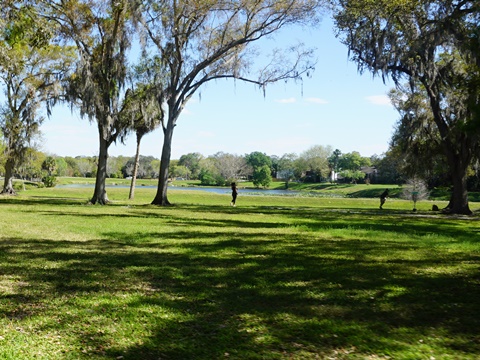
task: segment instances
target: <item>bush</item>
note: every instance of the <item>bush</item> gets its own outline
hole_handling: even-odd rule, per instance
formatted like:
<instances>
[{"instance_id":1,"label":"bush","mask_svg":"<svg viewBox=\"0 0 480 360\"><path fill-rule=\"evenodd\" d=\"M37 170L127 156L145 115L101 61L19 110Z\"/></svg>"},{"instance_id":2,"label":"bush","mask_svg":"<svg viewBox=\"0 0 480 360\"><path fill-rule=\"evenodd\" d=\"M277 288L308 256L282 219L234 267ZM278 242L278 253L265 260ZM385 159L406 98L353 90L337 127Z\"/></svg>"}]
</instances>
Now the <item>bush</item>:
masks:
<instances>
[{"instance_id":1,"label":"bush","mask_svg":"<svg viewBox=\"0 0 480 360\"><path fill-rule=\"evenodd\" d=\"M46 187L48 188L55 187L57 183L57 181L56 177L51 175L46 175L42 180L45 186Z\"/></svg>"},{"instance_id":2,"label":"bush","mask_svg":"<svg viewBox=\"0 0 480 360\"><path fill-rule=\"evenodd\" d=\"M199 180L200 178L201 185L207 185L212 186L210 185L224 186L225 184L225 179L219 174L215 174L208 170L202 169L199 175Z\"/></svg>"}]
</instances>

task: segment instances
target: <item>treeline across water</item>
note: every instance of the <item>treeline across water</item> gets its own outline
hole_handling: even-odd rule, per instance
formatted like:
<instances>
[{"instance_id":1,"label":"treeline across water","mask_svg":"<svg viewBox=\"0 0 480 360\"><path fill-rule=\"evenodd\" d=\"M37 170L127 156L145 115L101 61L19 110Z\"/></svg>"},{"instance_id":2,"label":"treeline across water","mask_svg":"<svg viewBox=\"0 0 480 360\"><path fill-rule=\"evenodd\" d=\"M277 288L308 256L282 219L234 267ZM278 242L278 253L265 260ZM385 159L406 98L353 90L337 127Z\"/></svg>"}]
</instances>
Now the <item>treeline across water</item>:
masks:
<instances>
[{"instance_id":1,"label":"treeline across water","mask_svg":"<svg viewBox=\"0 0 480 360\"><path fill-rule=\"evenodd\" d=\"M169 171L171 179L197 180L203 185L212 185L223 186L232 181L249 180L259 187L269 187L274 179L284 181L287 185L292 182L313 183L331 182L342 183L405 184L413 177L402 165L402 161L392 151L380 156L363 157L359 152L343 153L337 149L332 151L332 147L316 145L299 154L268 155L258 151L243 155L220 152L206 157L199 153L189 153L171 161ZM55 184L55 177L72 177L95 178L98 163L97 156L76 156L76 157L49 155L37 150L31 150L27 155L26 160L16 171L15 178L33 181L45 181L47 186ZM108 161L107 174L108 178L129 178L133 176L135 160L134 156L111 156ZM136 177L140 179L158 179L160 166L160 161L157 157L140 155ZM430 171L421 178L428 189L450 186L450 179L441 166L437 166L438 171ZM480 191L480 173L478 167L473 166L468 178L469 191ZM0 160L0 174L3 174L4 162Z\"/></svg>"}]
</instances>

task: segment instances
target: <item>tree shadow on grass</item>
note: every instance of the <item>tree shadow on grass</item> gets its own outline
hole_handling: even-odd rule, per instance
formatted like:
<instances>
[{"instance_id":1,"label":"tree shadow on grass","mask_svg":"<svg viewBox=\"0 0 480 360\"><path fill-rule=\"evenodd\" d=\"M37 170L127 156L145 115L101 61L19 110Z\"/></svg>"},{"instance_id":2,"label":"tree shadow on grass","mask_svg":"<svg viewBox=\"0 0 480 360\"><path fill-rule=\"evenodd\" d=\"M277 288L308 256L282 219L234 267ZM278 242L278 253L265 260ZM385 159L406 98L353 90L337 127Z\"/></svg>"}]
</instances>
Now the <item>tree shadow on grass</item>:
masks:
<instances>
[{"instance_id":1,"label":"tree shadow on grass","mask_svg":"<svg viewBox=\"0 0 480 360\"><path fill-rule=\"evenodd\" d=\"M149 206L127 207L123 205L114 209L122 208L122 212L79 212L74 209L66 211L63 207L60 211L46 209L40 212L42 215L58 217L63 216L71 216L84 218L98 219L102 217L112 219L159 219L162 224L182 227L187 223L189 227L196 226L248 229L272 229L295 228L299 231L320 233L324 231L343 230L350 232L359 231L377 233L382 232L387 237L398 238L398 234L419 239L424 237L433 243L437 237L449 237L454 241L477 243L479 239L479 230L474 225L478 217L466 217L459 219L441 215L428 217L423 214L418 216L398 210L384 211L377 211L357 209L341 209L309 208L301 209L295 208L289 209L274 207L257 207L235 208L214 205L208 206L186 205L169 208L158 208ZM145 240L151 235L140 229L137 233L117 234L131 243L135 243L136 238ZM180 230L171 236L180 239L189 237ZM185 216L182 210L187 210L187 214L195 214L195 217ZM40 213L37 209L26 210L26 212ZM165 234L158 232L159 238L165 238ZM193 239L203 235L193 233Z\"/></svg>"},{"instance_id":2,"label":"tree shadow on grass","mask_svg":"<svg viewBox=\"0 0 480 360\"><path fill-rule=\"evenodd\" d=\"M23 197L10 196L8 197L0 197L0 204L21 205L56 205L60 206L69 205L86 205L89 200L85 198L65 197L39 196L31 196L27 198Z\"/></svg>"},{"instance_id":3,"label":"tree shadow on grass","mask_svg":"<svg viewBox=\"0 0 480 360\"><path fill-rule=\"evenodd\" d=\"M400 210L376 211L369 209L341 209L309 208L301 209L295 208L289 209L274 207L253 207L238 209L227 208L220 206L187 206L199 216L194 219L171 216L181 222L185 221L200 225L208 225L224 227L236 226L242 228L273 228L293 226L298 227L303 227L308 231L321 231L327 229L353 229L396 234L411 234L415 236L435 235L453 237L456 241L479 242L479 231L477 227L470 225L478 221L478 217L453 218L447 215L414 214ZM278 218L284 217L285 222L272 222L232 220L232 218L214 219L209 219L209 215L214 213L232 215L254 215L253 219L263 219L255 216L256 214ZM152 210L151 212L142 212L142 215L154 217L163 216ZM292 225L291 219L296 219Z\"/></svg>"},{"instance_id":4,"label":"tree shadow on grass","mask_svg":"<svg viewBox=\"0 0 480 360\"><path fill-rule=\"evenodd\" d=\"M480 294L478 269L473 266L455 272L455 267L461 264L477 264L480 258L477 254L452 253L445 249L432 254L426 251L412 260L401 256L412 245L394 241L384 244L361 240L317 240L314 234L279 234L259 233L235 235L230 232L202 233L194 230L168 234L164 239L153 233L145 233L145 239L157 239L148 243L136 242L121 233L105 233L105 240L87 242L13 239L0 242L0 258L2 277L14 279L9 294L0 295L3 317L21 324L47 312L52 316L50 321L37 324L37 331L55 331L63 335L77 358L170 359L259 359L347 357L351 355L364 358L373 355L398 357L404 351L421 353L420 340L429 339L437 346L436 350L458 359L479 354L478 329L480 325L478 298ZM132 323L141 324L142 332L135 328L134 335L128 333ZM387 246L390 255L380 260ZM444 271L434 270L441 263ZM177 243L182 239L194 240Z\"/></svg>"}]
</instances>

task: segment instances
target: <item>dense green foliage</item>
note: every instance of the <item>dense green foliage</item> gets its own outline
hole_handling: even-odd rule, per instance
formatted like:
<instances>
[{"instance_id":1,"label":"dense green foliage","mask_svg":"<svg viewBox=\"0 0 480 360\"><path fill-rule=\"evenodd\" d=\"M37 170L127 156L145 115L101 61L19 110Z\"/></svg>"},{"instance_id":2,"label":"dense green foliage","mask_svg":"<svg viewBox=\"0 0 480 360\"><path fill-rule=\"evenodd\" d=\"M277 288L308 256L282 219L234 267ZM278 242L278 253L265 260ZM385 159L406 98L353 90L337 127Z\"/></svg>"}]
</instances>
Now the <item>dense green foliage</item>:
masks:
<instances>
[{"instance_id":1,"label":"dense green foliage","mask_svg":"<svg viewBox=\"0 0 480 360\"><path fill-rule=\"evenodd\" d=\"M422 161L438 154L442 155L452 186L452 195L448 206L452 213L469 214L467 183L469 168L478 158L480 139L479 123L480 89L480 46L478 34L480 15L479 1L433 0L418 1L402 0L375 1L365 0L338 0L335 18L338 34L344 44L348 46L351 59L357 63L360 72L367 71L393 80L400 94L392 97L394 104L399 111L401 118L398 132L407 161L414 162L410 169L418 168L415 163L421 164L420 171L425 172Z\"/></svg>"},{"instance_id":2,"label":"dense green foliage","mask_svg":"<svg viewBox=\"0 0 480 360\"><path fill-rule=\"evenodd\" d=\"M261 187L268 188L272 180L271 173L271 168L267 165L262 165L264 166L254 168L252 178L253 184L257 187Z\"/></svg>"},{"instance_id":3,"label":"dense green foliage","mask_svg":"<svg viewBox=\"0 0 480 360\"><path fill-rule=\"evenodd\" d=\"M391 200L384 211L378 210L378 199L344 199L301 197L239 196L237 208L229 207L230 194L216 195L203 192L171 191L170 195L176 206L164 208L147 205L154 190L139 188L134 201L128 201L128 188L109 188L110 206L89 206L90 189L45 189L22 191L19 196L0 198L0 309L0 359L126 359L316 359L477 359L480 352L478 330L480 323L478 263L480 255L476 217L450 217L429 212L430 203L420 201L417 214L412 214L410 201Z\"/></svg>"},{"instance_id":4,"label":"dense green foliage","mask_svg":"<svg viewBox=\"0 0 480 360\"><path fill-rule=\"evenodd\" d=\"M12 182L16 170L22 167L30 152L31 144L38 140L40 132L40 126L44 119L40 111L43 106L49 115L52 107L61 96L61 88L60 83L63 76L69 72L73 56L69 48L51 42L56 28L49 22L38 16L33 5L28 3L18 7L7 3L2 3L2 11L7 16L0 21L0 87L3 91L0 106L0 137L3 141L4 153L4 182L1 193L10 194L14 193Z\"/></svg>"}]
</instances>

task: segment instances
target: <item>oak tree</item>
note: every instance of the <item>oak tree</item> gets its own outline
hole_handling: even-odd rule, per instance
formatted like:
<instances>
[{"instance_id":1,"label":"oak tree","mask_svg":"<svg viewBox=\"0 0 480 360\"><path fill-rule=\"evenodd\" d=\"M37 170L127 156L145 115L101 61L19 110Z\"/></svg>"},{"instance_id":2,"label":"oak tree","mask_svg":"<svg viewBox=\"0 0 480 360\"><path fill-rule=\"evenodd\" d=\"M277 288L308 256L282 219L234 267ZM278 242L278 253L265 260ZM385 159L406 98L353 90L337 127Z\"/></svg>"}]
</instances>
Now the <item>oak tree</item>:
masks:
<instances>
[{"instance_id":1,"label":"oak tree","mask_svg":"<svg viewBox=\"0 0 480 360\"><path fill-rule=\"evenodd\" d=\"M433 119L440 136L442 150L449 167L453 188L449 209L452 213L470 214L467 190L467 170L474 156L479 153L480 135L480 40L478 36L478 25L480 18L480 5L478 1L470 0L429 0L425 1L407 0L338 0L338 13L335 17L338 34L349 49L350 56L357 64L360 72L369 71L385 78L391 77L399 88L406 82L414 89L419 87L425 92Z\"/></svg>"},{"instance_id":2,"label":"oak tree","mask_svg":"<svg viewBox=\"0 0 480 360\"><path fill-rule=\"evenodd\" d=\"M111 0L107 1L87 0L64 0L60 1L44 1L44 6L48 17L58 23L65 40L75 44L78 54L78 61L76 65L75 72L66 82L67 92L67 101L74 107L78 107L81 116L97 123L99 139L99 148L95 188L91 203L104 204L108 202L105 185L107 173L108 150L111 144L120 139L126 133L129 123L122 122L124 88L128 70L128 51L131 45L133 30L129 23L128 0Z\"/></svg>"},{"instance_id":3,"label":"oak tree","mask_svg":"<svg viewBox=\"0 0 480 360\"><path fill-rule=\"evenodd\" d=\"M2 193L9 194L15 194L12 183L14 172L17 167L21 166L34 140L40 133L40 125L44 119L40 112L42 107L46 106L47 114L50 115L52 106L62 97L61 80L69 70L73 57L71 49L51 42L56 28L52 23L38 16L37 8L35 2L11 2L9 7L2 7L2 13L6 16L2 18L3 26L0 31L0 80L3 84L5 95L5 103L0 106L0 129L5 145L5 175Z\"/></svg>"},{"instance_id":4,"label":"oak tree","mask_svg":"<svg viewBox=\"0 0 480 360\"><path fill-rule=\"evenodd\" d=\"M312 70L311 51L299 46L292 46L283 51L276 50L266 65L258 68L257 74L253 74L252 66L256 55L253 45L263 39L273 35L286 26L297 24L311 24L316 22L320 2L316 0L288 0L276 1L268 0L254 1L250 0L230 1L200 0L165 0L161 1L145 0L137 0L137 17L143 25L148 42L162 58L169 78L157 99L166 103L167 115L162 123L163 135L163 143L159 181L156 195L152 203L159 205L170 205L167 197L168 169L171 155L173 132L182 111L188 101L205 83L215 80L230 78L255 84L263 88L269 84L282 80L298 79Z\"/></svg>"}]
</instances>

